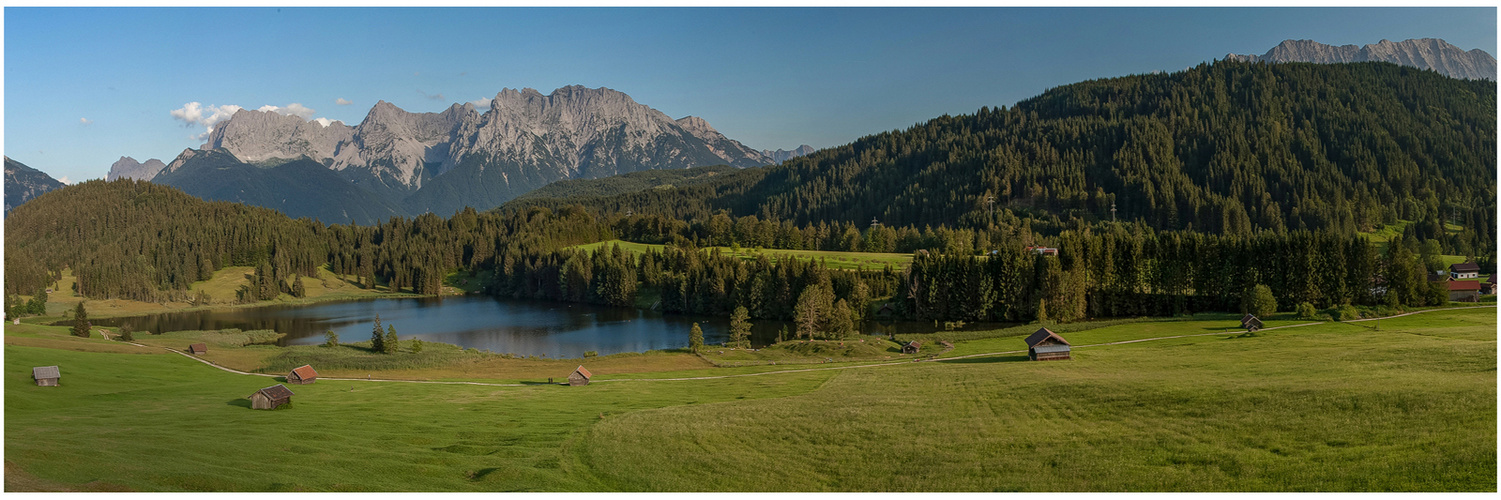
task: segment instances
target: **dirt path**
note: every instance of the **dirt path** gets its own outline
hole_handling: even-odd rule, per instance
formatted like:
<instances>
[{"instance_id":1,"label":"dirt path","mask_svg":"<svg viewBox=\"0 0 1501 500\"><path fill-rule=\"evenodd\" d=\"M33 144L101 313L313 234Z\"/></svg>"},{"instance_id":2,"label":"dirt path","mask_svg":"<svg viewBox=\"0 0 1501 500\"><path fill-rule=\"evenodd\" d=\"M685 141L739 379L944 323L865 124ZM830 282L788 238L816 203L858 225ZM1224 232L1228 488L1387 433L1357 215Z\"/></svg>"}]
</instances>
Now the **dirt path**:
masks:
<instances>
[{"instance_id":1,"label":"dirt path","mask_svg":"<svg viewBox=\"0 0 1501 500\"><path fill-rule=\"evenodd\" d=\"M847 366L780 370L741 374L670 378L607 379L591 381L595 383L683 381L721 379L807 372L869 368L902 365L917 363L1025 353L1027 350L1013 350L948 357ZM318 377L323 380L385 382L506 387L521 387L540 384L510 384L452 381L341 378ZM1234 331L1215 332L1146 338L1104 343L1073 346L1074 349L1118 345L1183 338L1232 334ZM174 349L161 348L224 371L236 374L276 378L276 375L248 372L232 369ZM1487 308L1493 308L1497 306L1472 306L1418 311L1378 318L1351 320L1346 323L1374 321L1432 312ZM1264 328L1260 332L1320 325L1328 322L1312 322L1301 324ZM125 342L140 347L152 347L132 342ZM102 335L111 340L107 331L101 331Z\"/></svg>"}]
</instances>

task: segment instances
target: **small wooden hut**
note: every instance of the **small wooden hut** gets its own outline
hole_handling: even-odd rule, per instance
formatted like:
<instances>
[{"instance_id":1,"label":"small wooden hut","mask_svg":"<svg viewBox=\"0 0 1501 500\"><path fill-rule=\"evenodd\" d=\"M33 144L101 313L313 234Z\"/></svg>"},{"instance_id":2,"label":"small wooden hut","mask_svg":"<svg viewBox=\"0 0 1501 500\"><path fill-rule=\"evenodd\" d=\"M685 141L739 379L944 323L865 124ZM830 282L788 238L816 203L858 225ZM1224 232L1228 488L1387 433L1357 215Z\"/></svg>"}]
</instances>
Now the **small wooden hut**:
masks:
<instances>
[{"instance_id":1,"label":"small wooden hut","mask_svg":"<svg viewBox=\"0 0 1501 500\"><path fill-rule=\"evenodd\" d=\"M306 384L311 384L315 382L318 376L317 372L309 365L304 365L291 371L286 378L288 383L301 385Z\"/></svg>"},{"instance_id":2,"label":"small wooden hut","mask_svg":"<svg viewBox=\"0 0 1501 500\"><path fill-rule=\"evenodd\" d=\"M206 343L196 343L190 345L188 350L190 354L198 355L205 354L207 351Z\"/></svg>"},{"instance_id":3,"label":"small wooden hut","mask_svg":"<svg viewBox=\"0 0 1501 500\"><path fill-rule=\"evenodd\" d=\"M902 354L915 354L919 352L921 345L918 341L912 341L902 346Z\"/></svg>"},{"instance_id":4,"label":"small wooden hut","mask_svg":"<svg viewBox=\"0 0 1501 500\"><path fill-rule=\"evenodd\" d=\"M568 377L569 386L581 386L588 385L592 377L592 373L582 366L578 366L576 370Z\"/></svg>"},{"instance_id":5,"label":"small wooden hut","mask_svg":"<svg viewBox=\"0 0 1501 500\"><path fill-rule=\"evenodd\" d=\"M33 367L33 378L38 386L59 386L60 372L58 366L46 366L44 367Z\"/></svg>"},{"instance_id":6,"label":"small wooden hut","mask_svg":"<svg viewBox=\"0 0 1501 500\"><path fill-rule=\"evenodd\" d=\"M1257 331L1265 327L1259 318L1247 313L1241 320L1241 327L1251 332Z\"/></svg>"},{"instance_id":7,"label":"small wooden hut","mask_svg":"<svg viewBox=\"0 0 1501 500\"><path fill-rule=\"evenodd\" d=\"M277 384L257 391L247 398L251 401L252 409L274 409L282 405L290 403L290 398L295 394L282 384Z\"/></svg>"},{"instance_id":8,"label":"small wooden hut","mask_svg":"<svg viewBox=\"0 0 1501 500\"><path fill-rule=\"evenodd\" d=\"M1056 360L1071 360L1070 350L1071 346L1065 339L1046 328L1041 328L1025 339L1029 347L1028 354L1029 359L1037 361Z\"/></svg>"}]
</instances>

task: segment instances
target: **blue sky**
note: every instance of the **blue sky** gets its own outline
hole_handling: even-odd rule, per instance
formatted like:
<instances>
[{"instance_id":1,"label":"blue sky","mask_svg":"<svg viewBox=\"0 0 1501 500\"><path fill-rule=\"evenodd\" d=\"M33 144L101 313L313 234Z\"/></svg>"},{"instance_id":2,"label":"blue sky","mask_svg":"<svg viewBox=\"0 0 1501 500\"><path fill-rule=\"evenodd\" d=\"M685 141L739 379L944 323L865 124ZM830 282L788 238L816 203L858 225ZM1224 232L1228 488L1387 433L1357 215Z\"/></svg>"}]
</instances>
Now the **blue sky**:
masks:
<instances>
[{"instance_id":1,"label":"blue sky","mask_svg":"<svg viewBox=\"0 0 1501 500\"><path fill-rule=\"evenodd\" d=\"M71 182L103 176L119 156L170 161L184 148L197 147L216 106L277 107L355 125L381 98L413 112L438 111L453 103L491 98L503 88L535 88L545 93L568 84L614 88L673 117L699 115L728 136L755 148L830 147L881 131L904 128L938 115L971 113L982 106L1010 105L1051 87L1089 79L1183 68L1233 52L1261 54L1288 37L1339 45L1427 37L1442 38L1459 47L1497 53L1495 8L568 8L9 8L5 9L4 154Z\"/></svg>"}]
</instances>

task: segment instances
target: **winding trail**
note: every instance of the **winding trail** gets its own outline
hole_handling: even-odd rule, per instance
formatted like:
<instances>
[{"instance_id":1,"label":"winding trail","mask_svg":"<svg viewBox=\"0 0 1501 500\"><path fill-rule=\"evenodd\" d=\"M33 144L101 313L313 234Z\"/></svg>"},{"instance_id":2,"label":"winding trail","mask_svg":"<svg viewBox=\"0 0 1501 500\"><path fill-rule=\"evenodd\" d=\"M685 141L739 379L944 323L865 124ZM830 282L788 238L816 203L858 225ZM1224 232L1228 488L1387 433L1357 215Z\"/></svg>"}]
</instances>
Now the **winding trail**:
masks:
<instances>
[{"instance_id":1,"label":"winding trail","mask_svg":"<svg viewBox=\"0 0 1501 500\"><path fill-rule=\"evenodd\" d=\"M949 357L832 367L792 369L740 374L671 378L634 378L593 380L591 383L689 381L748 377L780 374L882 367L928 362L1025 353L1027 350L1011 350ZM512 384L452 381L373 379L318 377L323 380L385 382L455 385L467 385L501 387L522 387L534 385L548 385L539 383L527 384ZM1183 338L1232 334L1235 330L1157 337L1072 346L1076 349L1118 345ZM237 374L275 378L279 375L248 372L232 369L174 349L163 347L161 348L224 371ZM1490 308L1498 307L1492 305L1423 310L1383 317L1347 321L1343 323L1375 321L1432 312ZM1330 322L1312 322L1260 329L1259 332L1322 325ZM101 334L110 340L107 330L101 330ZM125 342L140 347L152 347L132 342Z\"/></svg>"}]
</instances>

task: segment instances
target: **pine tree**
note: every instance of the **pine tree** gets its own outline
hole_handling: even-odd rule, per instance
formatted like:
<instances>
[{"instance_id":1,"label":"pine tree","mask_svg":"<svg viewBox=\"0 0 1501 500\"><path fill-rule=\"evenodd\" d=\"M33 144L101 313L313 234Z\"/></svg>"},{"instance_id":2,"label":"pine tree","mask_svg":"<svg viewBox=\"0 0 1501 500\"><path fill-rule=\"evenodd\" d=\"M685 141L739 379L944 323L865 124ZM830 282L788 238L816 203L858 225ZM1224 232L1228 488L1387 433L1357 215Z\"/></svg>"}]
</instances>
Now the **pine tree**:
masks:
<instances>
[{"instance_id":1,"label":"pine tree","mask_svg":"<svg viewBox=\"0 0 1501 500\"><path fill-rule=\"evenodd\" d=\"M380 353L385 352L384 339L385 334L381 326L379 315L377 314L374 321L374 326L371 339L371 347L372 351Z\"/></svg>"},{"instance_id":2,"label":"pine tree","mask_svg":"<svg viewBox=\"0 0 1501 500\"><path fill-rule=\"evenodd\" d=\"M88 338L91 334L90 329L91 325L88 320L87 315L83 301L80 301L74 311L74 323L71 332L75 336Z\"/></svg>"},{"instance_id":3,"label":"pine tree","mask_svg":"<svg viewBox=\"0 0 1501 500\"><path fill-rule=\"evenodd\" d=\"M743 305L735 308L731 316L729 327L731 339L734 345L738 347L749 347L748 339L751 333L751 325L748 311Z\"/></svg>"},{"instance_id":4,"label":"pine tree","mask_svg":"<svg viewBox=\"0 0 1501 500\"><path fill-rule=\"evenodd\" d=\"M383 351L387 354L393 354L399 351L399 342L394 324L388 326L388 330L383 343Z\"/></svg>"},{"instance_id":5,"label":"pine tree","mask_svg":"<svg viewBox=\"0 0 1501 500\"><path fill-rule=\"evenodd\" d=\"M292 295L298 298L302 298L306 296L306 290L304 284L300 275L294 275L292 290Z\"/></svg>"},{"instance_id":6,"label":"pine tree","mask_svg":"<svg viewBox=\"0 0 1501 500\"><path fill-rule=\"evenodd\" d=\"M694 353L698 353L702 348L704 344L704 338L703 333L698 323L694 322L692 325L689 338L689 349Z\"/></svg>"}]
</instances>

